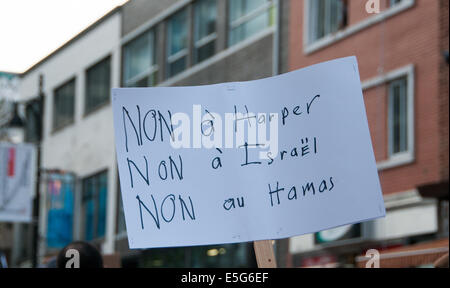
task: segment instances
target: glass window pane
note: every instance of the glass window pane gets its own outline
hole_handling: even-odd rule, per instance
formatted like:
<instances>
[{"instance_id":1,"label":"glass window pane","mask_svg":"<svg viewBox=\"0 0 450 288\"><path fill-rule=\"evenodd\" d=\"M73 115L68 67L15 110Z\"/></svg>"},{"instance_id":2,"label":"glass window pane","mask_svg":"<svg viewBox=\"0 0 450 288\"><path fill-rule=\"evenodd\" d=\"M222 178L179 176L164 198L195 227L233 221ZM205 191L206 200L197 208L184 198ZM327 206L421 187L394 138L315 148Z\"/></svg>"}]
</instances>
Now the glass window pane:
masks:
<instances>
[{"instance_id":1,"label":"glass window pane","mask_svg":"<svg viewBox=\"0 0 450 288\"><path fill-rule=\"evenodd\" d=\"M231 28L233 29L230 31L229 45L231 46L245 39L244 27L242 25L235 28Z\"/></svg>"},{"instance_id":2,"label":"glass window pane","mask_svg":"<svg viewBox=\"0 0 450 288\"><path fill-rule=\"evenodd\" d=\"M310 6L309 11L309 27L310 31L309 32L310 42L317 40L337 31L345 26L346 21L346 10L347 8L344 4L343 0L311 0L308 2Z\"/></svg>"},{"instance_id":3,"label":"glass window pane","mask_svg":"<svg viewBox=\"0 0 450 288\"><path fill-rule=\"evenodd\" d=\"M195 43L194 60L195 63L198 63L214 55L215 51L215 41L214 39L201 43L201 40L205 40L209 36L216 32L217 5L216 7L217 0L200 0L195 2L194 11L194 39Z\"/></svg>"},{"instance_id":4,"label":"glass window pane","mask_svg":"<svg viewBox=\"0 0 450 288\"><path fill-rule=\"evenodd\" d=\"M264 10L260 11L257 10L267 4L273 2L270 0L230 0L229 15L229 47L252 36L258 32L274 24L275 8L271 6Z\"/></svg>"},{"instance_id":5,"label":"glass window pane","mask_svg":"<svg viewBox=\"0 0 450 288\"><path fill-rule=\"evenodd\" d=\"M98 237L102 237L105 235L106 223L106 210L107 202L106 204L107 196L107 176L106 172L99 175L98 196L98 215L97 217L98 219L96 235Z\"/></svg>"},{"instance_id":6,"label":"glass window pane","mask_svg":"<svg viewBox=\"0 0 450 288\"><path fill-rule=\"evenodd\" d=\"M229 3L229 18L231 23L237 19L239 19L242 15L243 17L244 9L244 5L243 7L244 1L240 0L230 0Z\"/></svg>"},{"instance_id":7,"label":"glass window pane","mask_svg":"<svg viewBox=\"0 0 450 288\"><path fill-rule=\"evenodd\" d=\"M145 72L150 70L155 64L154 33L152 29L125 45L124 50L123 78L125 86L134 86L130 84L130 80L140 75L145 74Z\"/></svg>"},{"instance_id":8,"label":"glass window pane","mask_svg":"<svg viewBox=\"0 0 450 288\"><path fill-rule=\"evenodd\" d=\"M392 108L394 112L393 117L393 140L394 148L393 152L396 153L400 151L400 99L400 95L399 88L397 85L393 90L393 96L392 94L393 100L393 108Z\"/></svg>"},{"instance_id":9,"label":"glass window pane","mask_svg":"<svg viewBox=\"0 0 450 288\"><path fill-rule=\"evenodd\" d=\"M53 127L55 130L62 127L73 122L74 116L75 87L75 78L69 82L58 88L54 92L54 108Z\"/></svg>"},{"instance_id":10,"label":"glass window pane","mask_svg":"<svg viewBox=\"0 0 450 288\"><path fill-rule=\"evenodd\" d=\"M83 217L84 235L84 239L88 241L94 239L94 213L95 209L94 205L93 196L94 190L92 178L85 180L83 184L83 212L84 210Z\"/></svg>"},{"instance_id":11,"label":"glass window pane","mask_svg":"<svg viewBox=\"0 0 450 288\"><path fill-rule=\"evenodd\" d=\"M169 35L168 34L169 44L169 56L181 51L187 47L187 10L182 10L170 18L169 23L168 31Z\"/></svg>"},{"instance_id":12,"label":"glass window pane","mask_svg":"<svg viewBox=\"0 0 450 288\"><path fill-rule=\"evenodd\" d=\"M214 55L215 49L215 41L212 41L196 49L196 62L200 62Z\"/></svg>"},{"instance_id":13,"label":"glass window pane","mask_svg":"<svg viewBox=\"0 0 450 288\"><path fill-rule=\"evenodd\" d=\"M73 177L68 174L64 175L56 174L49 174L46 183L47 189L47 231L46 238L48 247L61 248L70 243L73 239L73 218L74 196L74 186Z\"/></svg>"},{"instance_id":14,"label":"glass window pane","mask_svg":"<svg viewBox=\"0 0 450 288\"><path fill-rule=\"evenodd\" d=\"M124 212L123 204L122 199L121 193L120 190L118 194L119 194L118 213L118 222L117 226L118 233L125 232L126 230L126 226Z\"/></svg>"},{"instance_id":15,"label":"glass window pane","mask_svg":"<svg viewBox=\"0 0 450 288\"><path fill-rule=\"evenodd\" d=\"M103 104L109 101L110 81L110 57L102 61L91 68L86 72L86 87L85 110L85 114L93 110Z\"/></svg>"},{"instance_id":16,"label":"glass window pane","mask_svg":"<svg viewBox=\"0 0 450 288\"><path fill-rule=\"evenodd\" d=\"M195 41L200 40L216 31L216 27L217 9L216 4L217 0L201 0L196 2L195 3L195 22L194 27L195 25L194 35Z\"/></svg>"},{"instance_id":17,"label":"glass window pane","mask_svg":"<svg viewBox=\"0 0 450 288\"><path fill-rule=\"evenodd\" d=\"M232 267L236 268L255 267L257 262L250 256L253 249L253 247L247 243L239 243L237 244L230 244L188 247L176 248L164 248L147 250L143 251L140 267L145 267L149 268L153 267L174 268L190 267L191 268L209 268L213 267L218 268L227 268Z\"/></svg>"},{"instance_id":18,"label":"glass window pane","mask_svg":"<svg viewBox=\"0 0 450 288\"><path fill-rule=\"evenodd\" d=\"M395 81L391 83L390 88L390 98L389 102L391 106L390 108L390 119L389 123L390 135L390 154L394 154L403 152L407 151L408 147L407 142L407 106L406 79L401 79Z\"/></svg>"},{"instance_id":19,"label":"glass window pane","mask_svg":"<svg viewBox=\"0 0 450 288\"><path fill-rule=\"evenodd\" d=\"M266 3L271 1L265 0L246 0L248 1L244 1L245 5L245 13L247 14L252 11L255 10Z\"/></svg>"},{"instance_id":20,"label":"glass window pane","mask_svg":"<svg viewBox=\"0 0 450 288\"><path fill-rule=\"evenodd\" d=\"M263 5L268 2L270 2L270 0L231 0L229 1L230 9L230 18L231 22L236 20L245 15L257 9Z\"/></svg>"},{"instance_id":21,"label":"glass window pane","mask_svg":"<svg viewBox=\"0 0 450 288\"><path fill-rule=\"evenodd\" d=\"M390 6L394 6L402 1L403 0L390 0Z\"/></svg>"},{"instance_id":22,"label":"glass window pane","mask_svg":"<svg viewBox=\"0 0 450 288\"><path fill-rule=\"evenodd\" d=\"M170 76L173 76L181 72L185 69L186 65L186 57L183 57L169 64Z\"/></svg>"},{"instance_id":23,"label":"glass window pane","mask_svg":"<svg viewBox=\"0 0 450 288\"><path fill-rule=\"evenodd\" d=\"M244 29L244 33L246 38L250 36L255 34L260 31L264 28L269 26L269 14L266 12L254 18L243 25Z\"/></svg>"},{"instance_id":24,"label":"glass window pane","mask_svg":"<svg viewBox=\"0 0 450 288\"><path fill-rule=\"evenodd\" d=\"M178 53L183 53L183 50L187 49L187 35L188 27L187 10L185 9L177 13L168 20L168 26L167 30L168 34L167 39L168 43L167 48L168 48L167 71L168 78L179 73L185 69L187 65L187 60L186 62L187 55L183 56L175 60L171 60L171 56L172 56Z\"/></svg>"},{"instance_id":25,"label":"glass window pane","mask_svg":"<svg viewBox=\"0 0 450 288\"><path fill-rule=\"evenodd\" d=\"M138 87L145 87L149 86L149 77L145 77L141 79L129 86Z\"/></svg>"},{"instance_id":26,"label":"glass window pane","mask_svg":"<svg viewBox=\"0 0 450 288\"><path fill-rule=\"evenodd\" d=\"M84 240L90 241L104 236L106 227L106 216L107 194L107 172L102 172L102 173L92 176L83 180L83 196L82 198L83 214Z\"/></svg>"}]
</instances>

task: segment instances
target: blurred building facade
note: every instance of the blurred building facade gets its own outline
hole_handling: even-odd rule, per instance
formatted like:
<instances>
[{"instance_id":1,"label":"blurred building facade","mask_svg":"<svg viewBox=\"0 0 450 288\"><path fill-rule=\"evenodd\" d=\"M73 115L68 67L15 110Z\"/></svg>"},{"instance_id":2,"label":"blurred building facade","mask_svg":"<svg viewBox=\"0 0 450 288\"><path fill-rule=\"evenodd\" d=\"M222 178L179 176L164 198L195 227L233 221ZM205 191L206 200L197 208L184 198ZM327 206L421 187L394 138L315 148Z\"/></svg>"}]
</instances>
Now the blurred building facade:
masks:
<instances>
[{"instance_id":1,"label":"blurred building facade","mask_svg":"<svg viewBox=\"0 0 450 288\"><path fill-rule=\"evenodd\" d=\"M19 76L15 73L4 72L0 71L0 141L11 141L9 133L7 133L6 128L13 117L14 111L14 101L18 100L19 96L18 90L19 88ZM12 257L13 241L14 228L16 228L21 224L5 223L0 223L0 269L2 266L2 257L10 259Z\"/></svg>"},{"instance_id":2,"label":"blurred building facade","mask_svg":"<svg viewBox=\"0 0 450 288\"><path fill-rule=\"evenodd\" d=\"M42 128L37 126L39 115L27 114L27 141L34 142L40 138L38 131L42 129L42 139L37 141L41 151L40 164L40 176L38 262L42 263L54 255L67 244L75 240L84 240L92 242L106 255L113 254L116 225L117 173L112 122L112 110L110 104L110 88L120 86L120 39L121 19L120 8L116 8L95 23L21 75L20 96L28 109L39 99L39 82L42 81L43 102L42 107ZM26 253L12 263L18 265L24 264L31 256ZM33 236L15 235L15 241Z\"/></svg>"},{"instance_id":3,"label":"blurred building facade","mask_svg":"<svg viewBox=\"0 0 450 288\"><path fill-rule=\"evenodd\" d=\"M281 68L287 71L287 51L279 47L287 47L287 43L281 44L287 34L287 11L279 1L263 0L228 1L208 0L179 0L149 1L137 0L128 2L108 14L50 55L21 75L22 81L20 92L24 104L36 99L40 75L44 80L44 106L41 172L39 230L39 263L45 262L67 243L79 239L92 242L105 254L120 255L124 267L250 267L256 265L252 244L247 243L230 245L144 250L129 250L128 245L115 158L112 119L112 111L108 94L112 87L132 87L198 85L258 79L278 74ZM23 253L15 265L25 262L30 253Z\"/></svg>"},{"instance_id":4,"label":"blurred building facade","mask_svg":"<svg viewBox=\"0 0 450 288\"><path fill-rule=\"evenodd\" d=\"M325 0L291 0L290 4L289 43L289 69L293 70L320 62L355 54L358 60L368 120L387 212L386 218L314 234L291 238L283 243L286 251L285 265L293 267L316 266L356 266L365 260L360 257L369 249L379 249L382 258L389 254L390 259L416 254L424 261L397 262L417 266L430 264L430 259L448 251L448 38L448 1L404 0L380 0L380 13L368 13L365 1ZM417 243L426 243L427 251L418 252L421 246ZM385 262L385 266L399 267L393 262ZM400 249L403 253L390 254ZM428 259L422 255L434 255Z\"/></svg>"},{"instance_id":5,"label":"blurred building facade","mask_svg":"<svg viewBox=\"0 0 450 288\"><path fill-rule=\"evenodd\" d=\"M380 0L381 10L379 14L368 14L365 9L365 1L335 0L132 0L112 11L50 55L21 75L20 94L22 102L31 104L38 94L40 75L44 80L43 136L42 141L39 228L39 263L44 262L68 242L80 239L92 242L106 255L119 255L123 267L250 267L256 265L252 245L248 243L200 247L136 250L129 250L120 196L120 188L115 156L111 106L109 92L112 87L174 86L199 85L264 78L335 58L356 55L358 59L370 129L387 210L387 218L274 242L279 267L330 266L359 266L365 259L357 258L373 247L386 252L431 242L426 249L440 248L448 237L448 62L442 53L448 50L448 1L406 0ZM27 242L17 248L16 266L26 262L30 256ZM18 230L12 241L33 237ZM33 127L29 126L27 139L34 139ZM27 125L37 123L27 116Z\"/></svg>"},{"instance_id":6,"label":"blurred building facade","mask_svg":"<svg viewBox=\"0 0 450 288\"><path fill-rule=\"evenodd\" d=\"M231 0L223 1L211 0L183 1L171 0L155 1L135 0L123 5L122 14L122 87L159 86L187 86L259 79L278 74L280 67L287 67L287 51L281 49L282 33L287 33L286 25L287 11L283 10L282 1L256 0ZM124 264L129 266L172 267L251 267L256 265L252 243L164 249L153 249L137 253L129 250L124 226L119 224L119 236L116 243L117 251L125 256Z\"/></svg>"}]
</instances>

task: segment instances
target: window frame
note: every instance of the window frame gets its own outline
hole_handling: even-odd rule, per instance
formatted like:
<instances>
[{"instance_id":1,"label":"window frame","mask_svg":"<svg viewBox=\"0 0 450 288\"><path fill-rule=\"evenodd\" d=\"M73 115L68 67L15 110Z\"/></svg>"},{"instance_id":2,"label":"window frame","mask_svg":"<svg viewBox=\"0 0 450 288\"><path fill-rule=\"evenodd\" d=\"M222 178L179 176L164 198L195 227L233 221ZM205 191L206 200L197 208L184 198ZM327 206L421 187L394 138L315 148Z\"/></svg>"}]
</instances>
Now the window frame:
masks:
<instances>
[{"instance_id":1,"label":"window frame","mask_svg":"<svg viewBox=\"0 0 450 288\"><path fill-rule=\"evenodd\" d=\"M407 91L407 83L408 81L406 77L400 77L400 78L393 80L388 83L388 158L396 157L408 151L408 128L409 124L407 119L408 99L406 89ZM402 141L406 148L404 151L394 152L395 141L394 136L394 96L395 98L394 91L395 88L399 88L400 97L400 101L399 105L404 105L406 115L398 115L400 116L406 117L406 127L403 128L407 131L403 131L406 135L405 139L400 139L399 145L402 146Z\"/></svg>"},{"instance_id":2,"label":"window frame","mask_svg":"<svg viewBox=\"0 0 450 288\"><path fill-rule=\"evenodd\" d=\"M76 111L76 95L77 87L76 89L77 81L77 77L73 76L55 88L53 89L52 100L53 101L52 106L53 111L52 112L52 133L55 133L64 129L69 126L70 126L75 123ZM56 105L57 91L61 89L67 85L71 84L73 81L73 111L70 120L62 123L56 119L56 113L61 110L56 107Z\"/></svg>"},{"instance_id":3,"label":"window frame","mask_svg":"<svg viewBox=\"0 0 450 288\"><path fill-rule=\"evenodd\" d=\"M171 78L181 73L189 68L188 58L189 56L189 39L191 32L190 26L192 21L189 16L189 9L188 11L189 6L185 6L172 14L165 20L166 24L165 30L166 39L165 43L166 47L165 46L166 54L165 62L166 68L166 79ZM186 44L184 48L177 52L171 55L171 38L172 40L171 22L175 16L177 16L182 13L186 13L186 21L185 25L186 29ZM170 67L173 63L183 58L185 58L186 63L184 69L175 74L172 75Z\"/></svg>"},{"instance_id":4,"label":"window frame","mask_svg":"<svg viewBox=\"0 0 450 288\"><path fill-rule=\"evenodd\" d=\"M80 231L79 235L81 240L92 242L101 242L105 240L107 236L108 218L108 203L109 177L108 179L109 173L108 169L104 169L100 171L86 176L81 178L81 182L80 189L81 187L80 208ZM95 177L99 177L103 174L105 174L106 188L105 215L105 231L104 235L100 236L97 235L98 229L99 214L100 200L99 201L100 183L98 179L96 185L98 190L94 196L95 201L95 205L94 220L95 218L93 231L94 233L92 239L86 239L86 229L85 204L86 206L85 195L86 192L85 187L85 181L86 181Z\"/></svg>"},{"instance_id":5,"label":"window frame","mask_svg":"<svg viewBox=\"0 0 450 288\"><path fill-rule=\"evenodd\" d=\"M62 248L59 247L48 246L48 238L47 240L49 225L49 213L52 208L51 202L52 200L49 191L49 183L57 180L63 182L67 185L71 186L72 190L68 193L64 190L64 197L71 196L72 202L72 220L71 218L72 230L71 241L77 239L77 209L76 205L77 197L77 179L75 174L71 172L67 172L64 174L49 172L45 172L42 176L43 182L45 186L42 196L41 203L41 213L43 213L43 218L44 218L42 226L42 234L46 237L45 241L44 250L47 252L55 252Z\"/></svg>"},{"instance_id":6,"label":"window frame","mask_svg":"<svg viewBox=\"0 0 450 288\"><path fill-rule=\"evenodd\" d=\"M363 30L398 14L414 6L416 0L403 0L395 5L394 5L379 13L368 17L354 24L348 25L343 29L339 30L335 33L324 37L315 41L310 41L309 36L310 17L309 12L310 1L317 1L315 0L304 0L303 11L303 54L308 55L331 45ZM346 22L350 23L349 18Z\"/></svg>"},{"instance_id":7,"label":"window frame","mask_svg":"<svg viewBox=\"0 0 450 288\"><path fill-rule=\"evenodd\" d=\"M118 172L116 175L117 176L116 181L116 212L117 218L116 216L115 235L115 241L118 241L123 239L127 237L126 222L125 216L124 213L123 202L121 194L120 179ZM123 220L124 227L123 231L120 226L120 222L121 214L123 215Z\"/></svg>"},{"instance_id":8,"label":"window frame","mask_svg":"<svg viewBox=\"0 0 450 288\"><path fill-rule=\"evenodd\" d=\"M362 83L362 89L364 90L376 87L382 85L388 85L392 82L401 78L406 78L406 95L407 107L406 111L407 115L407 150L403 152L390 155L387 152L387 158L377 162L377 168L379 171L413 163L415 160L415 113L414 111L415 107L414 103L415 99L415 69L413 64L410 64L394 70L382 75L367 80ZM389 123L386 127L387 138L389 138ZM387 87L386 89L387 93L387 106L389 103L389 92ZM388 117L389 112L388 111L386 117ZM386 145L390 142L387 140ZM390 109L388 106L387 111Z\"/></svg>"},{"instance_id":9,"label":"window frame","mask_svg":"<svg viewBox=\"0 0 450 288\"><path fill-rule=\"evenodd\" d=\"M89 95L88 90L88 73L93 69L107 61L109 66L108 83L108 87L107 91L110 91L112 87L112 56L113 55L109 54L108 55L104 57L87 68L85 70L84 75L85 79L84 88L85 92L84 99L84 116L87 116L96 111L109 104L110 104L110 101L109 92L107 97L101 102L88 109L87 107L88 103L87 99L88 99Z\"/></svg>"},{"instance_id":10,"label":"window frame","mask_svg":"<svg viewBox=\"0 0 450 288\"><path fill-rule=\"evenodd\" d=\"M232 31L238 27L245 24L261 15L266 12L270 13L270 9L277 9L276 4L274 0L268 0L266 3L242 16L232 21L231 20L231 16L230 1L232 0L227 0L228 9L226 17L227 17L227 47L229 48L234 46L250 38L255 35L249 35L244 38L234 43L230 42L232 37L231 36ZM255 34L261 33L263 31L272 27L272 25L271 24ZM277 13L279 12L274 12Z\"/></svg>"},{"instance_id":11,"label":"window frame","mask_svg":"<svg viewBox=\"0 0 450 288\"><path fill-rule=\"evenodd\" d=\"M157 86L159 79L158 75L159 67L157 60L158 54L156 42L157 34L155 26L150 28L122 44L121 52L122 56L121 74L122 84L125 87L136 87L136 83L137 83L147 77L149 77L147 87ZM144 70L136 75L128 79L125 79L125 72L126 68L127 54L126 50L128 45L132 44L132 42L136 41L142 37L150 37L150 45L153 45L152 53L154 54L149 56L152 58L153 65ZM156 72L156 81L150 80ZM152 83L148 83L151 81Z\"/></svg>"},{"instance_id":12,"label":"window frame","mask_svg":"<svg viewBox=\"0 0 450 288\"><path fill-rule=\"evenodd\" d=\"M389 7L393 7L401 3L403 1L401 0L389 0L389 4L388 2L389 6L387 7L391 8Z\"/></svg>"},{"instance_id":13,"label":"window frame","mask_svg":"<svg viewBox=\"0 0 450 288\"><path fill-rule=\"evenodd\" d=\"M215 20L215 31L197 40L196 41L197 35L197 25L196 8L202 0L198 0L193 3L193 24L194 22L192 34L193 32L193 49L193 63L194 65L202 62L210 58L216 54L217 46L217 41L214 46L214 51L213 55L212 55L207 58L200 61L198 59L197 51L201 48L209 44L214 41L216 41L218 37L217 34L218 7L218 0L214 0L215 2L216 9Z\"/></svg>"},{"instance_id":14,"label":"window frame","mask_svg":"<svg viewBox=\"0 0 450 288\"><path fill-rule=\"evenodd\" d=\"M331 9L331 2L325 0L324 15L323 19L324 21L323 25L324 35L322 36L317 36L317 35L313 37L313 34L317 34L318 26L320 26L316 23L318 16L310 17L314 14L310 12L312 8L311 2L308 3L308 13L309 17L308 30L308 40L312 43L319 41L322 39L334 34L341 30L346 29L343 27L337 27L336 31L331 31L331 27L332 25L331 20L330 16L333 9ZM345 5L345 1L341 0L334 0L337 1L341 1L341 5ZM319 6L315 6L318 10L314 12L319 12ZM319 0L315 0L314 3L318 3ZM344 19L345 15L341 15L342 19ZM328 3L329 5L325 5ZM314 19L314 23L312 22Z\"/></svg>"}]
</instances>

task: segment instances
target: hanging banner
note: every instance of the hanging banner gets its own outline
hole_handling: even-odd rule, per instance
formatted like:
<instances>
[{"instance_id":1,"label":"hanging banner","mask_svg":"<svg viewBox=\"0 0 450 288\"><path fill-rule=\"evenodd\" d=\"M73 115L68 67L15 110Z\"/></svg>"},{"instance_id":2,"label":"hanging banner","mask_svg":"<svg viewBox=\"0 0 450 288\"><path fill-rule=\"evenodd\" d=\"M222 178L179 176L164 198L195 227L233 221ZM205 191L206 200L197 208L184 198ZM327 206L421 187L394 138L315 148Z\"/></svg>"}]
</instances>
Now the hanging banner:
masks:
<instances>
[{"instance_id":1,"label":"hanging banner","mask_svg":"<svg viewBox=\"0 0 450 288\"><path fill-rule=\"evenodd\" d=\"M36 173L36 151L34 146L30 144L14 144L2 142L0 145L0 222L30 222L32 218L32 200L36 185L35 179Z\"/></svg>"}]
</instances>

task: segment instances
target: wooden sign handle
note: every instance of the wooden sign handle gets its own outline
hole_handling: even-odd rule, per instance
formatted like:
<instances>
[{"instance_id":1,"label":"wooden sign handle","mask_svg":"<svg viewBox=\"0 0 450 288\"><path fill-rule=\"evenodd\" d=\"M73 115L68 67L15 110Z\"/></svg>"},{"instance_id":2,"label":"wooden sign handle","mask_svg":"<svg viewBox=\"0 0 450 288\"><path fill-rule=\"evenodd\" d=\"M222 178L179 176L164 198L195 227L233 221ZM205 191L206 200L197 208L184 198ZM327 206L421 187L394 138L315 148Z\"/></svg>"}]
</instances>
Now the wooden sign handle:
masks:
<instances>
[{"instance_id":1,"label":"wooden sign handle","mask_svg":"<svg viewBox=\"0 0 450 288\"><path fill-rule=\"evenodd\" d=\"M256 257L258 267L261 268L275 268L277 267L276 263L276 259L274 253L272 242L272 240L263 240L261 241L254 241L254 249Z\"/></svg>"}]
</instances>

